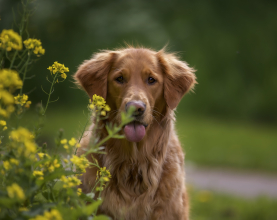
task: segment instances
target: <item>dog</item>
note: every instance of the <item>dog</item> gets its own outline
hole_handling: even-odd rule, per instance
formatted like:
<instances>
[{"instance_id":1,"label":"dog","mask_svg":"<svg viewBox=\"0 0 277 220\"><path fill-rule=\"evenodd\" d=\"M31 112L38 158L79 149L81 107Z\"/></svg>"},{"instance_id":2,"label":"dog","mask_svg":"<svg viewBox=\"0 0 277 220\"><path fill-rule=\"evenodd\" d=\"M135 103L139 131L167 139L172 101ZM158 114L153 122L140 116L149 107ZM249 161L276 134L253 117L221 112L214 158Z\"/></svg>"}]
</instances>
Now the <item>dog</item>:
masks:
<instances>
[{"instance_id":1,"label":"dog","mask_svg":"<svg viewBox=\"0 0 277 220\"><path fill-rule=\"evenodd\" d=\"M83 62L79 67L74 77L76 81L87 93L91 97L96 94L105 98L107 103L115 114L110 114L106 122L120 123L120 113L133 106L135 110L133 114L135 120L121 130L127 139L110 139L104 146L105 154L92 154L97 159L100 166L109 168L112 178L101 194L103 201L99 209L99 213L105 214L116 220L122 219L127 220L189 220L189 210L188 197L185 184L184 163L184 154L174 128L174 111L184 94L194 87L196 81L195 70L188 66L187 62L180 61L174 53L168 53L163 49L157 52L150 49L130 46L126 48L115 50L105 50L95 54L91 59ZM89 193L95 184L97 167L89 167L81 178L82 183L80 186L84 193ZM90 130L84 135L77 153L79 155L85 153L90 144L91 137L96 134L92 134L92 125ZM96 133L102 140L107 134L104 126ZM92 155L88 155L87 159L93 162Z\"/></svg>"}]
</instances>

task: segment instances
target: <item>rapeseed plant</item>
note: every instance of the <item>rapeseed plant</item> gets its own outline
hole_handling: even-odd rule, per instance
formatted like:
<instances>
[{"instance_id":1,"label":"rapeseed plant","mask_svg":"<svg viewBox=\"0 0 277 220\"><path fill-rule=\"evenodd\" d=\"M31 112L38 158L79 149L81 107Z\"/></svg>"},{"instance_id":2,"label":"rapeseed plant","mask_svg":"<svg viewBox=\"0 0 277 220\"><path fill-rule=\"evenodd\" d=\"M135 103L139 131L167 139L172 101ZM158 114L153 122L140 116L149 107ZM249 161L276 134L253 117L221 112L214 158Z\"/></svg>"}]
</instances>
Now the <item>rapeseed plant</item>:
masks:
<instances>
[{"instance_id":1,"label":"rapeseed plant","mask_svg":"<svg viewBox=\"0 0 277 220\"><path fill-rule=\"evenodd\" d=\"M102 120L107 118L110 108L102 97L94 95L88 106L88 115L86 123L79 138L64 139L61 131L56 142L56 148L65 148L68 155L61 155L49 150L46 144L39 145L36 140L42 129L42 124L36 125L33 129L29 129L19 123L18 118L24 116L23 112L28 110L32 102L23 91L25 80L32 77L25 77L34 61L45 53L40 40L31 38L25 39L22 44L23 34L27 32L25 23L28 16L27 6L31 0L26 0L23 4L23 18L19 26L19 34L13 30L3 30L0 35L0 149L1 153L0 172L0 219L44 220L49 219L56 220L69 219L91 219L96 216L97 209L101 203L101 193L109 182L111 174L106 167L100 167L97 160L92 163L85 156L92 152L97 154L101 146L111 138L123 138L118 133L124 126L132 120L132 112L122 113L121 125L105 125L109 135L100 142L98 137L92 141L92 145L85 155L79 157L75 153L80 146L80 142L92 115L96 126ZM65 81L70 68L56 61L48 69L53 80L46 78L51 84L49 93L45 92L48 97L44 108L41 104L37 107L40 118L44 118L48 108L56 84ZM89 194L84 194L81 189L76 188L81 184L79 176L86 172L86 169L93 166L98 169L96 184ZM16 125L10 124L9 120L16 118ZM2 67L7 63L11 64L6 68ZM109 219L102 216L97 219Z\"/></svg>"}]
</instances>

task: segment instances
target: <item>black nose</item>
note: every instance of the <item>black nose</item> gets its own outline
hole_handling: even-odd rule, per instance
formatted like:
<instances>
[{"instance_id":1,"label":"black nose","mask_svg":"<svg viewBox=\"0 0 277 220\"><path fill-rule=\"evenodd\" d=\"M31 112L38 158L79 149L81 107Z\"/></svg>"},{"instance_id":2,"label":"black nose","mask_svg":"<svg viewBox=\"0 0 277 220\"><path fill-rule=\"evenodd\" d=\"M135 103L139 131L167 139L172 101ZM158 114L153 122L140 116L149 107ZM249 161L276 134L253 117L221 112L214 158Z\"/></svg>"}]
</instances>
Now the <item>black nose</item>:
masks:
<instances>
[{"instance_id":1,"label":"black nose","mask_svg":"<svg viewBox=\"0 0 277 220\"><path fill-rule=\"evenodd\" d=\"M144 103L141 101L131 101L127 103L125 107L126 112L129 108L131 106L135 107L135 112L134 110L133 116L142 116L144 114L146 107L145 103Z\"/></svg>"}]
</instances>

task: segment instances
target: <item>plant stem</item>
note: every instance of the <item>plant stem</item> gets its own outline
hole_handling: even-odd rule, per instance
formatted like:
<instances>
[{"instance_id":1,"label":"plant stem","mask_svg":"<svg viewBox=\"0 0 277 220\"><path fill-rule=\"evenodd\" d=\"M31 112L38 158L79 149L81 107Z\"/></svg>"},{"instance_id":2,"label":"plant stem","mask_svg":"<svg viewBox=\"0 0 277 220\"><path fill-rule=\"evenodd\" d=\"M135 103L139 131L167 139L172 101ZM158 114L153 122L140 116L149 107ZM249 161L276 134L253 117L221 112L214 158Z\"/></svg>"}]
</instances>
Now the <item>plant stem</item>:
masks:
<instances>
[{"instance_id":1,"label":"plant stem","mask_svg":"<svg viewBox=\"0 0 277 220\"><path fill-rule=\"evenodd\" d=\"M22 95L24 83L27 71L28 67L28 63L30 59L30 54L28 54L28 58L26 63L25 64L25 68L22 81L23 83L23 84L20 91L20 95Z\"/></svg>"},{"instance_id":2,"label":"plant stem","mask_svg":"<svg viewBox=\"0 0 277 220\"><path fill-rule=\"evenodd\" d=\"M45 115L47 108L49 104L50 98L53 91L52 90L53 87L55 83L56 79L58 75L58 73L56 73L53 80L51 85L50 92L48 94L48 98L46 106L43 114L41 115L44 116Z\"/></svg>"},{"instance_id":3,"label":"plant stem","mask_svg":"<svg viewBox=\"0 0 277 220\"><path fill-rule=\"evenodd\" d=\"M11 62L9 70L10 69L11 69L15 60L16 55L17 57L18 50L16 50L13 57Z\"/></svg>"}]
</instances>

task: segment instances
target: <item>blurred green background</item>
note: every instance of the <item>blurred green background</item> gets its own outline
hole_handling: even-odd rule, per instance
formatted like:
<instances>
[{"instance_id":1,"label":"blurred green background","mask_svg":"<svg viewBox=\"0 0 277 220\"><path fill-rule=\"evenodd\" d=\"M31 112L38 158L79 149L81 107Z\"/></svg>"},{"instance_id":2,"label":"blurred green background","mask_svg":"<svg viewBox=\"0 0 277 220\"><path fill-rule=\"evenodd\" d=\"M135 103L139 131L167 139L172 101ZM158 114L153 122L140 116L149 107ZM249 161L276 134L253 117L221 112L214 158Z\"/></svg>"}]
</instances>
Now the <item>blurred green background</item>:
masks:
<instances>
[{"instance_id":1,"label":"blurred green background","mask_svg":"<svg viewBox=\"0 0 277 220\"><path fill-rule=\"evenodd\" d=\"M29 27L30 36L41 40L46 53L33 67L29 74L37 76L26 83L25 93L36 88L29 96L34 103L47 100L40 86L46 89L49 85L45 78L48 73L47 67L55 61L65 64L71 70L66 81L56 86L53 99L59 97L59 101L50 105L47 120L41 140L53 143L52 136L56 134L59 128L64 128L66 137L77 137L86 119L83 113L86 108L88 98L85 92L78 90L74 84L72 77L83 60L90 58L92 54L102 49L112 49L124 46L124 42L159 50L168 43L169 51L179 52L181 58L195 68L198 82L194 93L187 94L177 108L177 130L186 153L186 160L201 166L236 168L246 170L256 170L276 174L277 170L277 12L277 1L241 1L199 0L195 1L165 0L140 1L136 0L78 0L36 0L34 4L35 9L30 18ZM272 200L244 201L231 197L215 197L209 212L196 202L195 208L199 214L193 214L194 219L222 219L277 219L272 207L277 205ZM0 28L10 29L13 22L12 7L17 14L20 0L0 0ZM233 208L230 215L228 211L232 205L220 206L227 200L232 204L239 204L239 208ZM35 116L31 112L24 123L31 126ZM197 201L196 193L192 193L192 201ZM257 207L255 212L251 212L250 206ZM228 214L220 216L220 212ZM243 210L248 210L242 214Z\"/></svg>"}]
</instances>

